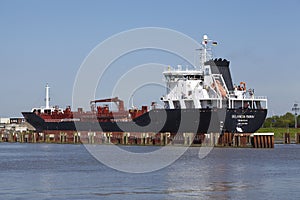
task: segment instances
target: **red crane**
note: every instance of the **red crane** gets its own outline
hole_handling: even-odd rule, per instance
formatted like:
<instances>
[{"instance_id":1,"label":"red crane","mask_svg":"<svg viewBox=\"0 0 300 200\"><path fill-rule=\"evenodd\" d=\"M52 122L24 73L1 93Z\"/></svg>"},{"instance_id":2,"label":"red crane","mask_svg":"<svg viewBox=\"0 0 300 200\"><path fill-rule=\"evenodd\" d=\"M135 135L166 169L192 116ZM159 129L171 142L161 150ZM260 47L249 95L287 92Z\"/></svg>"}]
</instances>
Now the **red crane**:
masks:
<instances>
[{"instance_id":1,"label":"red crane","mask_svg":"<svg viewBox=\"0 0 300 200\"><path fill-rule=\"evenodd\" d=\"M113 98L111 98L96 100L90 101L90 104L93 111L93 107L95 107L91 105L93 104L100 103L110 102L114 102L118 107L119 112L120 111L124 111L124 101L121 100L117 97Z\"/></svg>"}]
</instances>

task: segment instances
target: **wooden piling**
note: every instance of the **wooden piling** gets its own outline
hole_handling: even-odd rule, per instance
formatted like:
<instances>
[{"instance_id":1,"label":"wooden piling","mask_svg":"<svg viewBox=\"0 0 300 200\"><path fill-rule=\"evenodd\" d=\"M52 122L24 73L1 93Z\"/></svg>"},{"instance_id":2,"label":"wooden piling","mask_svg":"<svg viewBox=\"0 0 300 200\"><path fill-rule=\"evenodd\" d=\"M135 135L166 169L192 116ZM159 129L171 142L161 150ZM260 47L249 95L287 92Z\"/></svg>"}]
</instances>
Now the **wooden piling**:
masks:
<instances>
[{"instance_id":1,"label":"wooden piling","mask_svg":"<svg viewBox=\"0 0 300 200\"><path fill-rule=\"evenodd\" d=\"M128 133L123 133L124 137L123 135L123 144L126 145L128 144L128 135L129 137Z\"/></svg>"},{"instance_id":2,"label":"wooden piling","mask_svg":"<svg viewBox=\"0 0 300 200\"><path fill-rule=\"evenodd\" d=\"M66 141L66 137L64 132L61 132L59 135L59 142L61 143L65 143Z\"/></svg>"},{"instance_id":3,"label":"wooden piling","mask_svg":"<svg viewBox=\"0 0 300 200\"><path fill-rule=\"evenodd\" d=\"M265 136L261 136L261 144L262 148L265 148Z\"/></svg>"},{"instance_id":4,"label":"wooden piling","mask_svg":"<svg viewBox=\"0 0 300 200\"><path fill-rule=\"evenodd\" d=\"M37 133L32 133L30 134L34 137L32 137L32 142L35 143L37 142Z\"/></svg>"},{"instance_id":5,"label":"wooden piling","mask_svg":"<svg viewBox=\"0 0 300 200\"><path fill-rule=\"evenodd\" d=\"M235 133L233 137L234 137L234 140L233 145L236 147L246 147L250 146L250 138L251 134L249 133Z\"/></svg>"},{"instance_id":6,"label":"wooden piling","mask_svg":"<svg viewBox=\"0 0 300 200\"><path fill-rule=\"evenodd\" d=\"M87 140L88 144L93 144L94 139L93 141L94 137L94 132L88 132L88 136L87 134L88 138L88 142Z\"/></svg>"},{"instance_id":7,"label":"wooden piling","mask_svg":"<svg viewBox=\"0 0 300 200\"><path fill-rule=\"evenodd\" d=\"M232 133L225 132L219 136L218 141L218 145L221 146L232 146L234 137L234 134Z\"/></svg>"},{"instance_id":8,"label":"wooden piling","mask_svg":"<svg viewBox=\"0 0 300 200\"><path fill-rule=\"evenodd\" d=\"M290 144L291 143L290 138L290 133L284 133L284 144Z\"/></svg>"},{"instance_id":9,"label":"wooden piling","mask_svg":"<svg viewBox=\"0 0 300 200\"><path fill-rule=\"evenodd\" d=\"M295 142L296 144L300 144L300 133L296 133L295 136Z\"/></svg>"},{"instance_id":10,"label":"wooden piling","mask_svg":"<svg viewBox=\"0 0 300 200\"><path fill-rule=\"evenodd\" d=\"M257 148L274 148L274 133L254 133L249 136L253 138L251 140L252 146L252 147Z\"/></svg>"},{"instance_id":11,"label":"wooden piling","mask_svg":"<svg viewBox=\"0 0 300 200\"><path fill-rule=\"evenodd\" d=\"M258 144L257 137L255 135L253 138L253 146L254 148L258 148Z\"/></svg>"},{"instance_id":12,"label":"wooden piling","mask_svg":"<svg viewBox=\"0 0 300 200\"><path fill-rule=\"evenodd\" d=\"M73 135L73 143L75 144L80 143L80 132L74 132Z\"/></svg>"}]
</instances>

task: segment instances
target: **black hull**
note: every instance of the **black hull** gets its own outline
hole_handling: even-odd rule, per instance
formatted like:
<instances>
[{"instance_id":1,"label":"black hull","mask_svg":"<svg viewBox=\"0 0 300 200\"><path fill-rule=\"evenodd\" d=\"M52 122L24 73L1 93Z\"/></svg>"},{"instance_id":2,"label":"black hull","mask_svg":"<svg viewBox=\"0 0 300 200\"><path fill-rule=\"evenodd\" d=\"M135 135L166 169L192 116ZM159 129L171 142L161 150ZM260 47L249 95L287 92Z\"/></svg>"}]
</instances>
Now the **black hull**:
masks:
<instances>
[{"instance_id":1,"label":"black hull","mask_svg":"<svg viewBox=\"0 0 300 200\"><path fill-rule=\"evenodd\" d=\"M188 109L156 109L142 115L132 121L114 122L101 122L73 121L51 122L46 122L40 117L34 113L30 112L24 112L22 113L28 123L35 127L36 131L40 132L53 130L60 131L91 131L114 132L154 132L156 133L161 132L180 133L185 132L200 133L221 132L237 132L252 133L258 130L262 126L267 114L267 109Z\"/></svg>"}]
</instances>

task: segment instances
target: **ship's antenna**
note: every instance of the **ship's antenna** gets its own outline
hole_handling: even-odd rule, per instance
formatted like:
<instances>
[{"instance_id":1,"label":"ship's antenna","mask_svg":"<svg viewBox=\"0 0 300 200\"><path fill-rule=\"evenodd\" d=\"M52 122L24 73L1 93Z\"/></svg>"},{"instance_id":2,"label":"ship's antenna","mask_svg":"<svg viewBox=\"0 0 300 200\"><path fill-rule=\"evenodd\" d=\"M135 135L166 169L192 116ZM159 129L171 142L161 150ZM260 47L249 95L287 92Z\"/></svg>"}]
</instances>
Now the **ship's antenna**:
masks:
<instances>
[{"instance_id":1,"label":"ship's antenna","mask_svg":"<svg viewBox=\"0 0 300 200\"><path fill-rule=\"evenodd\" d=\"M203 62L201 63L203 67L204 65L204 64L207 60L207 49L208 37L207 35L203 35L202 46L203 44L203 51L201 61Z\"/></svg>"},{"instance_id":2,"label":"ship's antenna","mask_svg":"<svg viewBox=\"0 0 300 200\"><path fill-rule=\"evenodd\" d=\"M202 44L202 49L199 50L201 50L200 53L201 64L200 62L202 69L204 66L205 62L211 59L212 59L212 54L211 49L208 45L208 44L217 45L217 42L209 39L207 35L203 35Z\"/></svg>"},{"instance_id":3,"label":"ship's antenna","mask_svg":"<svg viewBox=\"0 0 300 200\"><path fill-rule=\"evenodd\" d=\"M46 109L50 108L50 102L49 91L50 87L49 87L47 82L45 89L46 90L45 103L45 107Z\"/></svg>"}]
</instances>

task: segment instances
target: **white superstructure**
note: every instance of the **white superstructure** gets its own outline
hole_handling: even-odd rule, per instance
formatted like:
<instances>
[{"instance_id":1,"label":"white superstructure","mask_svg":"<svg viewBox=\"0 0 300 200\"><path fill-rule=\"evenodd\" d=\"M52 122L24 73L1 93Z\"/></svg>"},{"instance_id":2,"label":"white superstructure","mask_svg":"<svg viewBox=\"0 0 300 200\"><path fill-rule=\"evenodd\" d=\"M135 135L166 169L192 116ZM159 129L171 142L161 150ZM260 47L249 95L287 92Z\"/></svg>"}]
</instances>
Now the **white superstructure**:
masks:
<instances>
[{"instance_id":1,"label":"white superstructure","mask_svg":"<svg viewBox=\"0 0 300 200\"><path fill-rule=\"evenodd\" d=\"M161 98L166 108L173 109L182 109L205 108L227 108L231 109L240 108L249 108L256 109L267 108L267 97L258 97L254 96L254 90L250 89L246 91L246 84L242 81L239 86L232 87L232 90L229 90L225 80L221 72L219 71L217 66L215 66L213 71L211 65L207 65L207 61L212 59L212 55L208 43L217 44L208 39L207 35L203 35L202 47L200 55L201 62L199 67L194 67L195 70L183 69L180 65L175 69L169 66L167 70L163 72L165 78L167 90L166 95ZM230 74L229 75L226 80L232 84ZM229 62L225 60L221 62Z\"/></svg>"}]
</instances>

